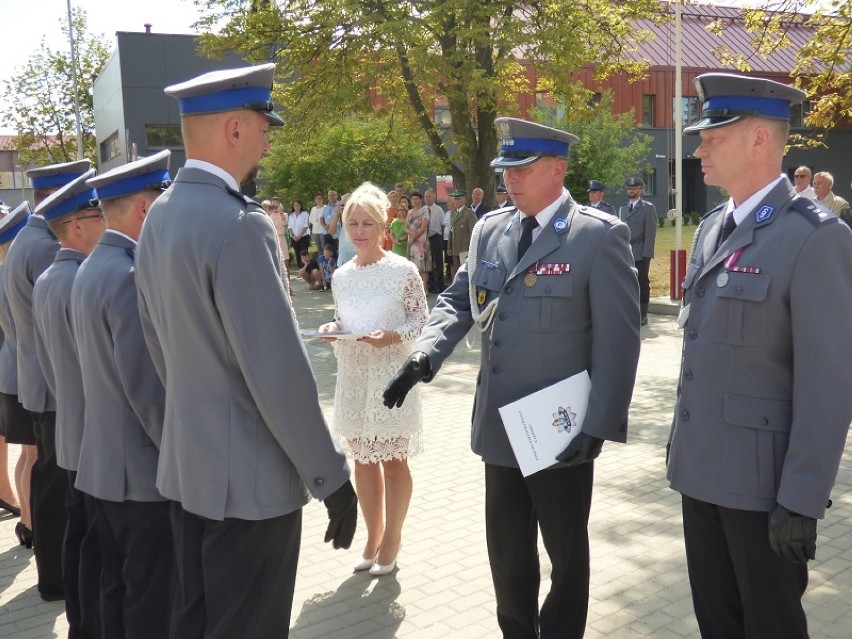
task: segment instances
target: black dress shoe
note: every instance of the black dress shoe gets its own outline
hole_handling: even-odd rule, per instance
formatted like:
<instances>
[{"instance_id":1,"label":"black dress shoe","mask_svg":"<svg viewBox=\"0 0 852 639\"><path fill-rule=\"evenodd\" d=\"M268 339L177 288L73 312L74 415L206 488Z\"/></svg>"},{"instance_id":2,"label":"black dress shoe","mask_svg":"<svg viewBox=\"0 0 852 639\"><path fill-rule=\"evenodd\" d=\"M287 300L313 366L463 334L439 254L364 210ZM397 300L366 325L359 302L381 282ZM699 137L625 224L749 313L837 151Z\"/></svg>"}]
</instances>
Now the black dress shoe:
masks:
<instances>
[{"instance_id":1,"label":"black dress shoe","mask_svg":"<svg viewBox=\"0 0 852 639\"><path fill-rule=\"evenodd\" d=\"M17 507L9 503L2 499L0 499L0 510L5 510L9 512L16 517L20 517L21 512L19 507Z\"/></svg>"},{"instance_id":2,"label":"black dress shoe","mask_svg":"<svg viewBox=\"0 0 852 639\"><path fill-rule=\"evenodd\" d=\"M31 529L19 522L15 526L15 533L19 541L20 545L27 547L25 548L31 549L33 545L33 533Z\"/></svg>"}]
</instances>

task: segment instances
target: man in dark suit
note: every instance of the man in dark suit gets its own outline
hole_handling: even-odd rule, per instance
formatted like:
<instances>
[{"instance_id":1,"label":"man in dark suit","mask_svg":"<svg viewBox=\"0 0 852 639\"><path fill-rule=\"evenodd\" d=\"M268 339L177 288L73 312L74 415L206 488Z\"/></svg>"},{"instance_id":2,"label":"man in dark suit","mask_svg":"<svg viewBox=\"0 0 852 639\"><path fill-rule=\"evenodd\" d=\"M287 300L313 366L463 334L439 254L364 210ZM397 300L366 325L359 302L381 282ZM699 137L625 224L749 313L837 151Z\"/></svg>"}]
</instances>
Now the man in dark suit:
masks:
<instances>
[{"instance_id":1,"label":"man in dark suit","mask_svg":"<svg viewBox=\"0 0 852 639\"><path fill-rule=\"evenodd\" d=\"M807 561L815 556L818 518L823 518L843 452L852 413L852 344L845 338L852 309L852 232L836 218L797 193L780 170L789 133L790 105L802 103L805 93L793 87L758 78L711 72L694 79L703 107L702 118L683 132L702 136L694 157L700 158L706 184L725 188L731 199L707 214L698 228L684 282L684 300L679 322L685 331L679 389L669 446L668 475L672 488L681 493L687 566L699 628L704 639L763 638L805 639L809 634L801 600L808 582Z\"/></svg>"},{"instance_id":2,"label":"man in dark suit","mask_svg":"<svg viewBox=\"0 0 852 639\"><path fill-rule=\"evenodd\" d=\"M66 613L71 637L100 637L100 563L97 553L91 554L91 544L84 544L88 527L84 497L73 485L79 462L83 427L84 401L80 366L70 316L72 286L80 264L91 252L104 230L104 218L96 203L94 191L86 185L86 179L96 173L91 169L47 198L38 209L61 245L53 263L37 280L33 289L33 315L35 323L35 345L41 368L50 391L56 399L55 444L57 466L67 472L66 496L67 516L62 555L62 574L64 582Z\"/></svg>"},{"instance_id":3,"label":"man in dark suit","mask_svg":"<svg viewBox=\"0 0 852 639\"><path fill-rule=\"evenodd\" d=\"M400 406L410 388L420 380L431 381L453 349L475 323L485 334L473 411L472 448L485 462L486 537L497 602L497 620L505 638L579 639L584 633L589 593L589 550L587 524L591 503L594 460L599 454L604 440L626 441L628 412L639 354L638 295L627 227L614 217L577 204L563 186L569 146L578 139L569 133L514 118L498 118L497 125L502 139L501 154L491 165L504 168L504 181L517 207L488 214L476 226L468 259L449 288L439 298L412 356L389 384L384 396L386 406ZM526 477L521 474L498 408L585 370L591 375L591 394L581 432L557 457L560 463ZM540 528L552 565L551 590L539 612L538 600L540 580L536 534Z\"/></svg>"},{"instance_id":4,"label":"man in dark suit","mask_svg":"<svg viewBox=\"0 0 852 639\"><path fill-rule=\"evenodd\" d=\"M64 591L61 572L62 541L66 523L67 473L56 465L55 432L56 404L40 366L35 348L34 321L32 309L32 291L36 280L51 265L60 246L38 209L49 196L90 169L90 161L83 160L32 169L26 172L33 185L36 209L9 249L4 274L7 295L15 327L19 402L28 412L32 421L35 443L38 451L37 460L32 470L31 493L34 545L38 575L38 592L44 600L64 599Z\"/></svg>"},{"instance_id":5,"label":"man in dark suit","mask_svg":"<svg viewBox=\"0 0 852 639\"><path fill-rule=\"evenodd\" d=\"M287 637L301 535L301 510L311 494L324 501L330 521L325 540L348 549L355 531L357 504L345 456L332 440L319 405L317 390L288 295L281 280L275 227L258 203L240 193L238 184L254 171L268 147L267 128L282 123L270 100L275 64L214 71L165 89L178 99L187 160L171 187L150 207L136 253L136 278L143 331L157 371L166 388L166 406L157 477L158 492L172 501L172 523L177 559L178 588L171 637Z\"/></svg>"},{"instance_id":6,"label":"man in dark suit","mask_svg":"<svg viewBox=\"0 0 852 639\"><path fill-rule=\"evenodd\" d=\"M657 226L657 218L655 206L641 197L644 191L644 181L637 177L628 177L625 182L628 198L628 203L619 208L619 218L627 224L630 230L630 243L639 282L640 319L641 325L648 325L648 311L650 296L650 285L649 276L650 262L654 255L654 251Z\"/></svg>"},{"instance_id":7,"label":"man in dark suit","mask_svg":"<svg viewBox=\"0 0 852 639\"><path fill-rule=\"evenodd\" d=\"M489 206L484 201L484 191L478 187L471 192L471 203L470 207L478 219L481 219L485 214L491 210Z\"/></svg>"},{"instance_id":8,"label":"man in dark suit","mask_svg":"<svg viewBox=\"0 0 852 639\"><path fill-rule=\"evenodd\" d=\"M607 202L603 200L605 190L605 186L600 181L594 180L590 180L588 190L589 206L613 215L617 215L613 206Z\"/></svg>"},{"instance_id":9,"label":"man in dark suit","mask_svg":"<svg viewBox=\"0 0 852 639\"><path fill-rule=\"evenodd\" d=\"M103 575L103 635L113 637L151 637L168 635L174 585L174 562L168 502L160 495L155 485L165 403L163 386L154 368L142 334L134 275L134 250L148 208L169 183L168 166L170 151L164 151L90 178L86 184L95 189L109 228L79 270L72 291L72 318L81 368L86 409L76 486L93 500Z\"/></svg>"}]
</instances>

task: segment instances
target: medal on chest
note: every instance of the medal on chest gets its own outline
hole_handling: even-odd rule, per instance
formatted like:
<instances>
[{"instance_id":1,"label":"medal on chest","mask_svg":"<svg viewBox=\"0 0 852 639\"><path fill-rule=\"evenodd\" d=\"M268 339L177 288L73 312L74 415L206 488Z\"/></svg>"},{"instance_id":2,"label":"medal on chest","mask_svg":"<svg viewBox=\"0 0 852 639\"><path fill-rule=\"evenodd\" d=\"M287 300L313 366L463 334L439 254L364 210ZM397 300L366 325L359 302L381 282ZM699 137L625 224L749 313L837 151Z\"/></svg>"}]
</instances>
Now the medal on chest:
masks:
<instances>
[{"instance_id":1,"label":"medal on chest","mask_svg":"<svg viewBox=\"0 0 852 639\"><path fill-rule=\"evenodd\" d=\"M530 267L532 268L526 272L523 279L523 282L526 287L530 288L535 286L537 282L537 275L534 267Z\"/></svg>"}]
</instances>

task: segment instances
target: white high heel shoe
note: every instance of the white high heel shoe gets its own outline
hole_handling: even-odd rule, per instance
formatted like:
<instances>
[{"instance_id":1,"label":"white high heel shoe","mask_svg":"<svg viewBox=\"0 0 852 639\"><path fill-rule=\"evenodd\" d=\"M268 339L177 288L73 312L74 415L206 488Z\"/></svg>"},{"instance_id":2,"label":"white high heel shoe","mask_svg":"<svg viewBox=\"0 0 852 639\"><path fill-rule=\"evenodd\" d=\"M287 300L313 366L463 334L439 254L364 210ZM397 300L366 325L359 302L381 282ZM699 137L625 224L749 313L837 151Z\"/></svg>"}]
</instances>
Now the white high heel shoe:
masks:
<instances>
[{"instance_id":1,"label":"white high heel shoe","mask_svg":"<svg viewBox=\"0 0 852 639\"><path fill-rule=\"evenodd\" d=\"M369 570L374 566L375 562L375 557L369 558L359 557L355 562L352 569L356 572L362 571Z\"/></svg>"},{"instance_id":2,"label":"white high heel shoe","mask_svg":"<svg viewBox=\"0 0 852 639\"><path fill-rule=\"evenodd\" d=\"M398 556L403 544L401 544L397 552L397 556L390 564L384 565L374 562L372 566L369 570L369 574L372 576L383 576L392 573L396 567Z\"/></svg>"}]
</instances>

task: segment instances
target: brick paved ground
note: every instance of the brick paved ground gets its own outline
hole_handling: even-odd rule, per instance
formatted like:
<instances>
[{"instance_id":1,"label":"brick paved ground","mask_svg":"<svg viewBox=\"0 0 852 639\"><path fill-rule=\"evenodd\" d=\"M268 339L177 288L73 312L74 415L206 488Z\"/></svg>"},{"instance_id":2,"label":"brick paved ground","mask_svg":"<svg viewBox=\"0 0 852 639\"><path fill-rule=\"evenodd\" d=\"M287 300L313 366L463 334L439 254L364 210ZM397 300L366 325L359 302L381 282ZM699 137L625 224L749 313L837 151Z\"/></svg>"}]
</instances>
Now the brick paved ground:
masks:
<instances>
[{"instance_id":1,"label":"brick paved ground","mask_svg":"<svg viewBox=\"0 0 852 639\"><path fill-rule=\"evenodd\" d=\"M415 486L397 573L377 580L351 571L351 565L365 538L361 522L351 551L335 551L322 542L326 518L323 506L313 502L305 509L303 545L292 616L293 639L490 638L498 636L484 537L482 464L469 450L469 419L479 351L461 346L423 393L426 452L411 462ZM665 639L697 636L686 575L678 495L668 489L664 477L664 450L669 428L680 349L679 333L671 316L652 314L650 326L643 330L643 348L631 415L631 436L629 445L607 444L597 465L595 492L590 525L592 544L591 601L587 637L625 639L645 637ZM847 448L828 517L820 526L818 561L813 562L806 604L813 638L847 638L852 636L852 490L852 448ZM36 594L33 554L14 544L14 520L6 516L0 520L0 578L0 637L43 639L65 636L67 627L61 604L43 603ZM308 349L318 381L322 405L330 419L336 363L328 345L310 341ZM331 317L331 296L327 293L307 293L302 283L293 282L295 304L302 326L314 327ZM543 594L547 592L549 567L543 554ZM16 460L17 450L12 446L9 459Z\"/></svg>"}]
</instances>

